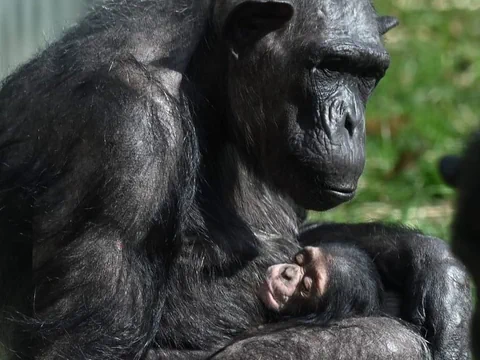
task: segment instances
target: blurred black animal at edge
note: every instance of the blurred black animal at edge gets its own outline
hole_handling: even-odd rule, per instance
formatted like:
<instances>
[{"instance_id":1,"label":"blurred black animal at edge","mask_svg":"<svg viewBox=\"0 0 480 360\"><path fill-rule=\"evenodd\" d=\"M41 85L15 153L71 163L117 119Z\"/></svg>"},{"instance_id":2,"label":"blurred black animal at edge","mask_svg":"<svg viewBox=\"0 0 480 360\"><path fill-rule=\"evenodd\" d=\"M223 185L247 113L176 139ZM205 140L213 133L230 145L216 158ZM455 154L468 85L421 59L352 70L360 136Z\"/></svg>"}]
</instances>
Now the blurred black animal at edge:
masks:
<instances>
[{"instance_id":1,"label":"blurred black animal at edge","mask_svg":"<svg viewBox=\"0 0 480 360\"><path fill-rule=\"evenodd\" d=\"M440 166L440 172L447 184L456 188L457 192L456 208L452 228L452 245L454 253L464 262L476 284L476 291L477 299L479 298L480 270L480 132L476 132L471 138L464 152L461 156L449 155L441 159ZM477 304L472 322L472 345L475 358L480 358L480 313Z\"/></svg>"},{"instance_id":2,"label":"blurred black animal at edge","mask_svg":"<svg viewBox=\"0 0 480 360\"><path fill-rule=\"evenodd\" d=\"M391 62L380 37L397 24L395 18L378 16L370 0L118 0L102 3L61 38L5 79L0 88L0 338L9 359L204 359L320 359L469 359L468 336L471 302L468 275L443 242L411 229L379 224L325 224L303 225L305 209L327 210L353 198L364 165L365 109L369 97ZM269 265L284 262L303 246L348 239L372 257L385 285L403 297L400 320L384 317L350 318L325 328L298 318L285 327L269 323L261 303L253 295ZM265 324L257 336L241 337L246 330Z\"/></svg>"}]
</instances>

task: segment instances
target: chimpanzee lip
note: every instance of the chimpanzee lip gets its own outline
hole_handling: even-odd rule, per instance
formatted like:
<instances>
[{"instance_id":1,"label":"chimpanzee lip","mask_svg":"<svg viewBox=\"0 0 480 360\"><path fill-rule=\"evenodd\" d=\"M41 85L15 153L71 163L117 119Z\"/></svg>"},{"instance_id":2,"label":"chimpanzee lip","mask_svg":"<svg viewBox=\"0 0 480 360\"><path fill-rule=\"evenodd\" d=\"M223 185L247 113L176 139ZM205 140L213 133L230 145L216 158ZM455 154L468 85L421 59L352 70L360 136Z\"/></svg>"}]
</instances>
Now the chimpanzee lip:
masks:
<instances>
[{"instance_id":1,"label":"chimpanzee lip","mask_svg":"<svg viewBox=\"0 0 480 360\"><path fill-rule=\"evenodd\" d=\"M333 196L345 199L350 199L354 197L356 193L356 188L336 188L330 187L325 189L326 192Z\"/></svg>"},{"instance_id":2,"label":"chimpanzee lip","mask_svg":"<svg viewBox=\"0 0 480 360\"><path fill-rule=\"evenodd\" d=\"M273 295L271 291L269 291L265 294L267 294L267 303L270 308L277 311L280 309L280 304L276 301L274 296Z\"/></svg>"},{"instance_id":3,"label":"chimpanzee lip","mask_svg":"<svg viewBox=\"0 0 480 360\"><path fill-rule=\"evenodd\" d=\"M269 285L266 282L263 286L263 288L260 293L262 300L267 307L273 310L278 311L279 311L281 307L279 303L275 298L273 294L273 292Z\"/></svg>"}]
</instances>

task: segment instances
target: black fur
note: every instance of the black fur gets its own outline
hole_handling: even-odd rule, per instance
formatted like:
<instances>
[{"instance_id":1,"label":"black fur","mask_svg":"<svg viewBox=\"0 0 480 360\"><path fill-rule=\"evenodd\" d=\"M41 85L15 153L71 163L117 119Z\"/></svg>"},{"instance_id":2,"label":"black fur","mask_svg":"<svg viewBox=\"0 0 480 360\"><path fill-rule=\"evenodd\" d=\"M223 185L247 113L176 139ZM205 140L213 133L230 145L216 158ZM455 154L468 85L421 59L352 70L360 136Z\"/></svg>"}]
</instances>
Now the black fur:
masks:
<instances>
[{"instance_id":1,"label":"black fur","mask_svg":"<svg viewBox=\"0 0 480 360\"><path fill-rule=\"evenodd\" d=\"M329 279L326 292L322 300L322 308L318 315L322 317L321 323L327 323L333 319L341 319L362 316L364 317L381 314L382 304L384 300L384 292L380 277L370 257L363 251L354 246L347 246L341 243L322 244L322 248L333 257L329 269Z\"/></svg>"},{"instance_id":2,"label":"black fur","mask_svg":"<svg viewBox=\"0 0 480 360\"><path fill-rule=\"evenodd\" d=\"M264 335L235 342L236 336L266 321L254 293L268 265L284 261L305 241L300 229L299 208L328 209L353 197L364 162L364 110L367 99L390 61L379 36L394 23L378 19L369 0L272 0L117 0L104 3L56 42L6 79L0 88L0 340L10 353L26 359L203 359L232 341L216 358L255 359L291 358L366 359L425 359L431 353L437 359L468 359L466 340L470 301L467 276L442 243L413 231L380 225L330 226L308 229L307 239L351 234L375 260L382 276L406 295L402 318L425 328L430 351L417 333L392 319L361 318L324 329L299 325L284 331L266 328Z\"/></svg>"},{"instance_id":3,"label":"black fur","mask_svg":"<svg viewBox=\"0 0 480 360\"><path fill-rule=\"evenodd\" d=\"M441 162L440 171L447 183L457 188L457 202L452 229L453 245L454 253L464 262L472 276L476 284L476 294L478 300L480 293L479 289L480 279L480 267L479 263L480 243L480 223L479 219L480 207L480 132L476 132L471 138L462 156L447 156L443 158ZM480 311L477 304L472 323L472 345L475 358L480 358Z\"/></svg>"}]
</instances>

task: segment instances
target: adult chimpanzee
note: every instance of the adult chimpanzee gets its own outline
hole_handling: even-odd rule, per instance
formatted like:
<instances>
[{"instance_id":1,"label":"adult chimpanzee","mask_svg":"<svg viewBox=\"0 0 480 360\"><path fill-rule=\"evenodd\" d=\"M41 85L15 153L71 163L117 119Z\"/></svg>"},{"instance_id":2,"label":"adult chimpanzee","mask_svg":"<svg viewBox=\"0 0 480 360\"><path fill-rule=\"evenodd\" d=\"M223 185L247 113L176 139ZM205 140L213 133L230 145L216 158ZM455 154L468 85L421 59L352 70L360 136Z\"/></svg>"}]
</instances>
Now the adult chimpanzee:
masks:
<instances>
[{"instance_id":1,"label":"adult chimpanzee","mask_svg":"<svg viewBox=\"0 0 480 360\"><path fill-rule=\"evenodd\" d=\"M383 288L379 274L371 258L355 245L336 242L332 242L313 247L306 247L295 254L293 261L286 263L273 265L267 270L266 279L259 289L258 294L263 303L280 319L295 316L308 316L310 321L320 324L326 324L333 320L343 319L356 316L365 316L380 315L385 298Z\"/></svg>"},{"instance_id":2,"label":"adult chimpanzee","mask_svg":"<svg viewBox=\"0 0 480 360\"><path fill-rule=\"evenodd\" d=\"M478 299L480 294L480 223L479 219L480 207L480 132L476 132L472 137L463 155L461 156L448 156L443 158L440 165L440 172L448 184L457 188L457 205L452 228L453 250L466 265L476 283L476 293ZM475 358L480 358L480 309L477 302L477 304L472 323L472 342Z\"/></svg>"},{"instance_id":3,"label":"adult chimpanzee","mask_svg":"<svg viewBox=\"0 0 480 360\"><path fill-rule=\"evenodd\" d=\"M83 359L202 358L234 340L215 356L219 359L325 358L330 359L425 359L430 353L437 359L467 359L467 332L471 304L467 275L442 242L410 230L373 224L316 226L300 233L300 208L326 210L352 198L364 164L364 113L366 100L390 64L380 36L396 23L390 18L377 17L370 0L119 0L103 3L61 39L5 80L0 91L0 200L2 324L13 340L3 335L1 340L21 357L40 359ZM265 321L263 311L254 293L269 265L287 260L287 255L320 239L342 237L352 233L358 245L373 257L384 281L405 295L402 318L422 328L430 349L421 336L395 320L374 317L350 320L326 329L300 324L282 330L265 328L261 336L235 341L235 336Z\"/></svg>"}]
</instances>

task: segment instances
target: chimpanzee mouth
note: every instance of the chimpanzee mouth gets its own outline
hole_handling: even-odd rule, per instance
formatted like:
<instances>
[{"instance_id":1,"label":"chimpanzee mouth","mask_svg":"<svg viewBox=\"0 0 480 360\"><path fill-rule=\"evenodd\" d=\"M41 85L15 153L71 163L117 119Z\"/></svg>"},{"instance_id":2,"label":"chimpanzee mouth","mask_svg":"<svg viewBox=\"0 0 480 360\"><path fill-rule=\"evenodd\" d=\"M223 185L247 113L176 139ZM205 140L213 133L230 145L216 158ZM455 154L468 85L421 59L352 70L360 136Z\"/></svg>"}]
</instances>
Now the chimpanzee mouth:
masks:
<instances>
[{"instance_id":1,"label":"chimpanzee mouth","mask_svg":"<svg viewBox=\"0 0 480 360\"><path fill-rule=\"evenodd\" d=\"M266 282L265 284L263 284L259 292L259 295L262 301L267 307L268 308L275 311L280 311L280 310L282 306L277 300L273 294L273 292L270 287Z\"/></svg>"},{"instance_id":2,"label":"chimpanzee mouth","mask_svg":"<svg viewBox=\"0 0 480 360\"><path fill-rule=\"evenodd\" d=\"M355 197L356 192L356 188L335 188L332 187L324 189L325 192L331 196L338 198L344 201L352 200L351 199Z\"/></svg>"},{"instance_id":3,"label":"chimpanzee mouth","mask_svg":"<svg viewBox=\"0 0 480 360\"><path fill-rule=\"evenodd\" d=\"M264 296L264 301L268 308L272 309L270 310L274 310L278 311L280 309L280 305L275 299L273 295L269 290Z\"/></svg>"},{"instance_id":4,"label":"chimpanzee mouth","mask_svg":"<svg viewBox=\"0 0 480 360\"><path fill-rule=\"evenodd\" d=\"M281 298L279 300L274 294L274 292L268 283L264 283L260 289L259 294L260 297L265 306L271 310L278 311L280 311L285 304L288 300L288 296L284 295L279 297Z\"/></svg>"}]
</instances>

